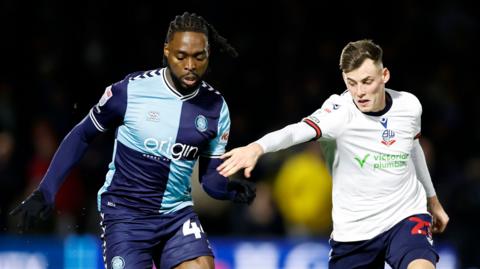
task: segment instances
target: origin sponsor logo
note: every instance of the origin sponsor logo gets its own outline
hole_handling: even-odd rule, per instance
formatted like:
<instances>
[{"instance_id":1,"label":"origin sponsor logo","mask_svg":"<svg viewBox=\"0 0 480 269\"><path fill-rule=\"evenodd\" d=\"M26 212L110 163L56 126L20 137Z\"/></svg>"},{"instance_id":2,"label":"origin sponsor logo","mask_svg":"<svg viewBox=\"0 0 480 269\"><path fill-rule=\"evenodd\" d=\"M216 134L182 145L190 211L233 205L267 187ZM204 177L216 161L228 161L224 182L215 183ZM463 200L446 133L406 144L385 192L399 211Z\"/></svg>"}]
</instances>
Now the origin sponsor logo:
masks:
<instances>
[{"instance_id":1,"label":"origin sponsor logo","mask_svg":"<svg viewBox=\"0 0 480 269\"><path fill-rule=\"evenodd\" d=\"M154 154L160 155L165 155L170 157L175 160L186 159L190 160L195 159L198 155L198 151L199 151L198 147L193 146L181 143L173 143L171 136L168 140L160 140L153 138L148 138L144 140L144 148L148 151Z\"/></svg>"}]
</instances>

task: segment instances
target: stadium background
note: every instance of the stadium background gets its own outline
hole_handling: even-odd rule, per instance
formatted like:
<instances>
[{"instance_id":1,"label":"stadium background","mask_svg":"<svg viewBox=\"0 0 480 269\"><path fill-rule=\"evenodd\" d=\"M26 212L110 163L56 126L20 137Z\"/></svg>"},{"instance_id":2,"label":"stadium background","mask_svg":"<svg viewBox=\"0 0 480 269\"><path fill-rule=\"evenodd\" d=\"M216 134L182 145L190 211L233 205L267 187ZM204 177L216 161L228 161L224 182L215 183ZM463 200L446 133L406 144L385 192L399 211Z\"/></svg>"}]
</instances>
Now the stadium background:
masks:
<instances>
[{"instance_id":1,"label":"stadium background","mask_svg":"<svg viewBox=\"0 0 480 269\"><path fill-rule=\"evenodd\" d=\"M437 192L451 219L447 232L436 237L438 244L453 247L458 257L458 268L480 268L479 232L473 219L480 210L480 165L479 142L480 138L477 79L479 28L479 17L473 3L458 1L402 1L393 3L360 1L350 3L335 1L313 3L292 0L270 1L201 2L197 1L166 2L140 1L130 2L85 0L74 3L62 1L37 1L30 3L11 0L1 0L0 5L0 229L0 250L8 249L12 242L29 245L39 235L62 239L74 235L99 236L98 215L95 211L96 192L103 183L107 163L111 160L112 133L97 138L81 162L73 171L58 197L56 217L20 238L14 227L16 220L6 214L38 184L54 151L63 137L88 111L98 100L106 86L121 79L130 72L157 68L161 65L163 44L168 24L174 16L185 11L195 12L203 16L239 50L240 57L235 60L214 50L207 81L223 93L229 105L232 121L229 148L245 144L272 130L297 121L317 109L330 94L342 92L345 88L338 69L338 59L342 48L349 41L364 38L372 39L384 48L384 62L393 75L387 86L393 89L410 91L417 95L423 104L423 144ZM329 228L328 199L329 177L320 172L323 168L315 154L318 146L309 144L266 156L261 161L253 176L259 187L257 201L249 208L211 200L199 191L195 191L196 203L204 228L211 237L221 240L258 238L326 240Z\"/></svg>"}]
</instances>

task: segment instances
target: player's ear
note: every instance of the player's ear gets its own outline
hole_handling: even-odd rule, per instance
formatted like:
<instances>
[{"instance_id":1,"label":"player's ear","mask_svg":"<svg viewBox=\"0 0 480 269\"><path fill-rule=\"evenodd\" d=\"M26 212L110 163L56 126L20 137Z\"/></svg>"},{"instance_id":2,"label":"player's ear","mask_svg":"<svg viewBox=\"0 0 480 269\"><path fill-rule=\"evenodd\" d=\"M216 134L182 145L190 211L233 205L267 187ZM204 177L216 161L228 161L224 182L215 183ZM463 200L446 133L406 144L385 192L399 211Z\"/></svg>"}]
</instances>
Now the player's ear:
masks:
<instances>
[{"instance_id":1,"label":"player's ear","mask_svg":"<svg viewBox=\"0 0 480 269\"><path fill-rule=\"evenodd\" d=\"M383 68L382 73L382 77L384 85L385 84L389 81L390 77L390 73L388 69L387 68Z\"/></svg>"},{"instance_id":2,"label":"player's ear","mask_svg":"<svg viewBox=\"0 0 480 269\"><path fill-rule=\"evenodd\" d=\"M168 43L166 43L164 44L164 48L163 50L164 56L168 58L169 52L170 54Z\"/></svg>"}]
</instances>

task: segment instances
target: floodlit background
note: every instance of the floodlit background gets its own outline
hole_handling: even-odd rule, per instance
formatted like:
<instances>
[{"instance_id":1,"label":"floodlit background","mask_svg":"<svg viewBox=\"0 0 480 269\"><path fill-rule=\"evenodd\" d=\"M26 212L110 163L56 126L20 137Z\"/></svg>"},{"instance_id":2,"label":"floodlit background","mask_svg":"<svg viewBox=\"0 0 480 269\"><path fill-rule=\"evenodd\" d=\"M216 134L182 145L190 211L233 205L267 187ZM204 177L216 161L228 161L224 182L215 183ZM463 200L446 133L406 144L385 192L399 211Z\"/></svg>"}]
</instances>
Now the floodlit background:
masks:
<instances>
[{"instance_id":1,"label":"floodlit background","mask_svg":"<svg viewBox=\"0 0 480 269\"><path fill-rule=\"evenodd\" d=\"M168 24L175 16L185 11L196 12L204 17L238 49L240 58L232 59L218 51L213 52L207 81L223 94L229 105L232 122L229 148L246 144L267 132L298 121L316 110L329 95L343 92L345 88L338 67L339 53L348 41L371 38L384 48L384 65L390 69L392 77L387 86L393 89L409 91L418 96L423 105L422 142L438 195L451 219L447 232L434 238L442 252L441 268L480 268L479 232L474 217L480 210L480 141L478 71L479 14L473 3L458 1L395 1L391 3L366 1L347 2L341 1L318 2L291 0L269 1L108 1L86 0L73 3L66 1L26 1L1 0L0 8L0 268L64 268L101 268L99 245L99 217L96 211L96 193L103 183L112 152L113 134L108 133L98 137L80 163L74 169L58 195L56 215L32 232L20 235L15 228L16 219L6 214L33 190L41 179L60 141L100 98L106 86L135 71L155 69L161 66L163 44ZM194 184L196 209L216 251L218 268L325 268L328 250L327 240L330 230L330 194L331 182L317 144L306 144L263 157L253 175L258 191L256 201L249 207L216 201L208 197ZM258 253L266 253L260 261L268 263L260 265L246 264L247 260L255 263ZM303 258L311 263L295 264Z\"/></svg>"}]
</instances>

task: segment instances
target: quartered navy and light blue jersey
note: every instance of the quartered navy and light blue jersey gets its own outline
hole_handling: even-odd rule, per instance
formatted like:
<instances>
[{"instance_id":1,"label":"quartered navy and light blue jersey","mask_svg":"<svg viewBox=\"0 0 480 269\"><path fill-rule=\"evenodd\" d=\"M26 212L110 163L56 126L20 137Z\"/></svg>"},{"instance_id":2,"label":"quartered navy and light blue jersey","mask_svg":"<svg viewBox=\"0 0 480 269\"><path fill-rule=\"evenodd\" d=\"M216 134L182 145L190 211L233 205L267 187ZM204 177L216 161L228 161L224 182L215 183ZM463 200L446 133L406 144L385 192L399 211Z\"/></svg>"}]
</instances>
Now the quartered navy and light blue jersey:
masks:
<instances>
[{"instance_id":1,"label":"quartered navy and light blue jersey","mask_svg":"<svg viewBox=\"0 0 480 269\"><path fill-rule=\"evenodd\" d=\"M132 209L149 212L167 213L176 211L193 204L192 200L190 179L195 163L199 156L214 158L224 154L230 127L230 119L227 105L220 93L204 82L190 95L182 95L165 79L166 68L130 74L124 79L108 87L97 105L92 108L89 114L90 119L98 130L103 132L109 129L116 129L113 156L104 184L98 192L98 208L102 211L112 208Z\"/></svg>"}]
</instances>

